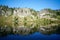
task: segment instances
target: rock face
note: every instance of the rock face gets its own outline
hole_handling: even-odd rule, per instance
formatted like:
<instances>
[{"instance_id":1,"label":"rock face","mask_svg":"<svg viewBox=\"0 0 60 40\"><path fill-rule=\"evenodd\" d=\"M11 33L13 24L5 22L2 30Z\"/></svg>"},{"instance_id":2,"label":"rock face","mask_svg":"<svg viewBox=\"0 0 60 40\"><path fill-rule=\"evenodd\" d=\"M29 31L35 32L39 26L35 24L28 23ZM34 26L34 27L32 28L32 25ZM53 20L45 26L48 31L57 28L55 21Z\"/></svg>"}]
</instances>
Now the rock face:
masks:
<instances>
[{"instance_id":1,"label":"rock face","mask_svg":"<svg viewBox=\"0 0 60 40\"><path fill-rule=\"evenodd\" d=\"M51 13L49 9L41 9L43 10L39 11L39 17L42 18L54 18L51 16L55 16L56 14L52 12Z\"/></svg>"},{"instance_id":2,"label":"rock face","mask_svg":"<svg viewBox=\"0 0 60 40\"><path fill-rule=\"evenodd\" d=\"M19 17L23 17L31 15L30 9L26 8L18 8L20 9L15 9L14 11L14 15L18 15Z\"/></svg>"},{"instance_id":3,"label":"rock face","mask_svg":"<svg viewBox=\"0 0 60 40\"><path fill-rule=\"evenodd\" d=\"M0 9L0 15L3 16L7 17L8 16L12 15L12 9L4 6L1 6Z\"/></svg>"},{"instance_id":4,"label":"rock face","mask_svg":"<svg viewBox=\"0 0 60 40\"><path fill-rule=\"evenodd\" d=\"M40 13L39 14L40 18L46 18L46 17L50 18L50 16L47 16L50 14L48 10L42 10L38 12Z\"/></svg>"},{"instance_id":5,"label":"rock face","mask_svg":"<svg viewBox=\"0 0 60 40\"><path fill-rule=\"evenodd\" d=\"M4 16L8 16L12 15L22 17L30 16L34 17L38 16L40 18L52 18L57 17L55 16L59 14L60 15L59 12L60 14L60 11L58 10L45 9L39 10L41 11L36 11L32 9L28 8L10 8L7 6L0 6L0 15Z\"/></svg>"}]
</instances>

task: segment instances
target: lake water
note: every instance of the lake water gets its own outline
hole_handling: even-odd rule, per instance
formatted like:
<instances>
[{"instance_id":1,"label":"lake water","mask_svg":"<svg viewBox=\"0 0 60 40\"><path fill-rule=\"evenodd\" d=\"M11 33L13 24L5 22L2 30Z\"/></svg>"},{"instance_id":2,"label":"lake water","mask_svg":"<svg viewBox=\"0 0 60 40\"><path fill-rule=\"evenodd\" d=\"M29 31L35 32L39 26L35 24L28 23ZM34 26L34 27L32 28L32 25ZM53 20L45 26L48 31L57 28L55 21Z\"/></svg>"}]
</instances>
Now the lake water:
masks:
<instances>
[{"instance_id":1,"label":"lake water","mask_svg":"<svg viewBox=\"0 0 60 40\"><path fill-rule=\"evenodd\" d=\"M1 40L60 40L60 25L47 27L42 26L42 27L39 25L30 25L30 23L28 27L28 24L26 28L26 24L24 25L22 25L17 27L17 26L13 28L14 27L1 27L0 29L0 35L3 34L1 35L5 35L6 36L0 36L0 39ZM15 31L12 30L16 29L15 30ZM7 35L4 34L9 34ZM31 27L33 28L30 28ZM16 34L13 34L14 33Z\"/></svg>"},{"instance_id":2,"label":"lake water","mask_svg":"<svg viewBox=\"0 0 60 40\"><path fill-rule=\"evenodd\" d=\"M9 35L2 37L0 37L0 40L60 40L60 34L57 34L45 35L38 32L35 32L35 33L23 36L24 35L17 35L19 34L13 35Z\"/></svg>"}]
</instances>

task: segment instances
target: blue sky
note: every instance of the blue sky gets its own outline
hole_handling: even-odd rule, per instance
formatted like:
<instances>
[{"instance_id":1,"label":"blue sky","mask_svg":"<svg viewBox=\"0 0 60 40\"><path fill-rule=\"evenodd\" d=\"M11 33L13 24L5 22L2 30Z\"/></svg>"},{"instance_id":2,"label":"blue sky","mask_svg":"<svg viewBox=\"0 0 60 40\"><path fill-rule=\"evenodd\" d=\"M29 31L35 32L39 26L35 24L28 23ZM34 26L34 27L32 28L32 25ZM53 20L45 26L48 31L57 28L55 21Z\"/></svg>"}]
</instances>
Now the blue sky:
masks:
<instances>
[{"instance_id":1,"label":"blue sky","mask_svg":"<svg viewBox=\"0 0 60 40\"><path fill-rule=\"evenodd\" d=\"M27 7L28 8L32 8L36 10L40 10L46 8L56 9L60 9L60 0L0 0L0 5L6 5L10 7L18 7L23 8Z\"/></svg>"}]
</instances>

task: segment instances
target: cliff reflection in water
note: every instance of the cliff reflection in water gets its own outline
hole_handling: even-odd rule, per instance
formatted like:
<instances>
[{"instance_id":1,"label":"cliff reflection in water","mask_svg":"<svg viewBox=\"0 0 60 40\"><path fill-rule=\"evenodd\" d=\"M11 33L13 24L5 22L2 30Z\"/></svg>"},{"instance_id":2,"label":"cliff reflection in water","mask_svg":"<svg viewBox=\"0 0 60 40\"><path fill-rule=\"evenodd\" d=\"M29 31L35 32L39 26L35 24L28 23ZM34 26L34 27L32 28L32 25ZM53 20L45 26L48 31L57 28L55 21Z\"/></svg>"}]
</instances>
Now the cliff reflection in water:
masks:
<instances>
[{"instance_id":1,"label":"cliff reflection in water","mask_svg":"<svg viewBox=\"0 0 60 40\"><path fill-rule=\"evenodd\" d=\"M29 23L20 24L20 25L17 23L11 24L13 25L6 25L0 26L0 36L3 36L13 34L18 34L27 35L31 34L35 32L40 32L40 33L48 35L56 33L56 34L60 34L60 25L56 24L58 25L54 24L56 25L53 24L45 26L41 26L41 25L33 22L29 22Z\"/></svg>"}]
</instances>

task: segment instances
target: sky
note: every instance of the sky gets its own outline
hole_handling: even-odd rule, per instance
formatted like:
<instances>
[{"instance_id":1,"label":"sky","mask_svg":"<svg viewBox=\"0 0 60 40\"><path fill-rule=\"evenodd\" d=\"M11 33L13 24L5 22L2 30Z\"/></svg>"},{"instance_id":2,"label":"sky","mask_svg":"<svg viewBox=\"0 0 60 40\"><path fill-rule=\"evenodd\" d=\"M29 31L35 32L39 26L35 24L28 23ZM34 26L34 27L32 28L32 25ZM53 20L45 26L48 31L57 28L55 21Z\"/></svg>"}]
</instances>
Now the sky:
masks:
<instances>
[{"instance_id":1,"label":"sky","mask_svg":"<svg viewBox=\"0 0 60 40\"><path fill-rule=\"evenodd\" d=\"M40 10L46 8L50 8L55 10L56 9L60 9L60 0L0 0L0 5L4 5L14 8L15 7L19 8L17 7L22 8L31 8L36 10Z\"/></svg>"}]
</instances>

